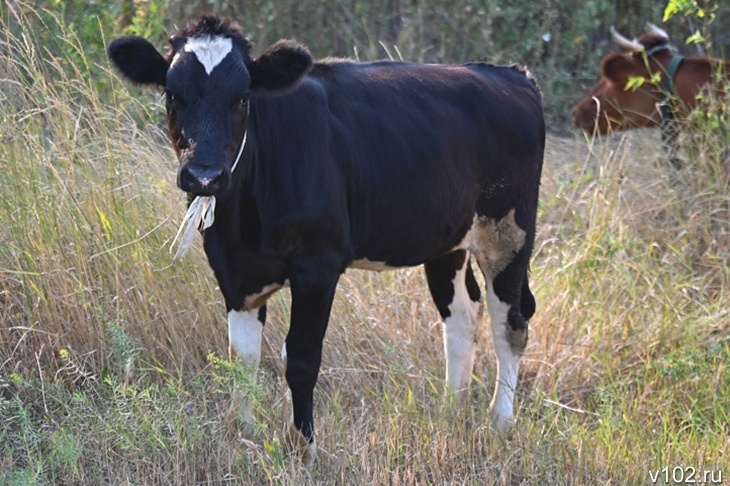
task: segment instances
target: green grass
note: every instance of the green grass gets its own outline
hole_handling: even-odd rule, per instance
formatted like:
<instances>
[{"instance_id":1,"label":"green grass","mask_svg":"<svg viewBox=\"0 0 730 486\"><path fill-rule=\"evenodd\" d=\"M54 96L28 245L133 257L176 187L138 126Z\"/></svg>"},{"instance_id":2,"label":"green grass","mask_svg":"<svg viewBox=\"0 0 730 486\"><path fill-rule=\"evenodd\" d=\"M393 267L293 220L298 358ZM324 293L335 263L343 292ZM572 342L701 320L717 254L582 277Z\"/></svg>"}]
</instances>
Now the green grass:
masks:
<instances>
[{"instance_id":1,"label":"green grass","mask_svg":"<svg viewBox=\"0 0 730 486\"><path fill-rule=\"evenodd\" d=\"M488 410L495 370L485 317L468 405L444 402L441 327L420 268L380 274L352 271L342 277L325 346L321 376L315 393L319 459L313 470L304 470L283 444L291 413L278 355L288 322L289 298L285 290L270 300L261 371L254 381L238 363L228 363L224 306L198 242L185 260L173 263L168 248L184 210L183 198L174 186L175 161L160 124L162 111L155 94L132 95L100 60L68 63L44 49L42 25L31 15L3 23L0 68L0 404L0 484L316 484L650 484L649 472L679 466L730 474L730 372L730 221L726 162L694 146L698 162L682 171L683 188L674 188L661 163L658 132L644 131L598 140L549 136L532 281L538 304L523 365L517 403L517 426L510 441L488 431ZM83 58L84 48L70 35L64 40Z\"/></svg>"}]
</instances>

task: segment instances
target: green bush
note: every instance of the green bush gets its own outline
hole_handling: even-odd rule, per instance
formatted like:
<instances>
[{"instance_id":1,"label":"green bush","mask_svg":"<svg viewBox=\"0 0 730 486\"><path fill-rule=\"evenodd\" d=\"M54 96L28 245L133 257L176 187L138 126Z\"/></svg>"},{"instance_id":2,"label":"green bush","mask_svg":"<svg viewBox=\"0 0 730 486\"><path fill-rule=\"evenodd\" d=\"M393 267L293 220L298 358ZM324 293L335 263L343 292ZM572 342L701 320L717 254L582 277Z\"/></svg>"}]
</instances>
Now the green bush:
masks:
<instances>
[{"instance_id":1,"label":"green bush","mask_svg":"<svg viewBox=\"0 0 730 486\"><path fill-rule=\"evenodd\" d=\"M3 17L38 16L31 21L41 24L37 40L53 55L81 69L92 79L99 80L97 65L105 65L104 46L113 36L125 34L142 35L164 50L167 36L202 12L212 12L233 17L242 25L259 51L280 38L295 38L308 45L316 57L345 56L368 60L392 57L410 61L457 63L478 60L507 64L524 63L537 77L545 95L546 111L551 121L569 125L568 110L598 75L598 65L602 56L615 49L608 35L609 26L614 25L628 36L639 35L646 21L662 22L660 13L668 4L663 0L571 0L560 2L553 0L494 0L481 2L436 0L225 0L120 0L97 2L51 0L32 3L14 2L0 5ZM730 18L730 13L712 7L712 2L687 1L688 6L673 0L669 4L679 3L673 18L663 25L683 52L693 52L697 47L683 45L686 38L701 30L703 40L715 36L714 52L721 53L730 40L717 35ZM697 8L716 21L700 30L696 15Z\"/></svg>"}]
</instances>

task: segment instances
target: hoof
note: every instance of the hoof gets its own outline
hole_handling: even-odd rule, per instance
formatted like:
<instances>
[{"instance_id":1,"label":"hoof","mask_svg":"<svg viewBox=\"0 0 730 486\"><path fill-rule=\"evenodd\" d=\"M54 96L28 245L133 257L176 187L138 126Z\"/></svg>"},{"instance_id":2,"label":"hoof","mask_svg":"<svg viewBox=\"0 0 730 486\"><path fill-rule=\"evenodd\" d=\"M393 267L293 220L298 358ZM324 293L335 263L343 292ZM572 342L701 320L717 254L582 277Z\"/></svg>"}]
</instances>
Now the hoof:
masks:
<instances>
[{"instance_id":1,"label":"hoof","mask_svg":"<svg viewBox=\"0 0 730 486\"><path fill-rule=\"evenodd\" d=\"M254 406L241 390L237 390L232 393L230 405L226 413L226 420L230 423L250 424L254 422Z\"/></svg>"},{"instance_id":2,"label":"hoof","mask_svg":"<svg viewBox=\"0 0 730 486\"><path fill-rule=\"evenodd\" d=\"M313 438L311 442L306 439L298 429L292 424L290 424L286 436L286 443L292 453L299 457L303 465L308 468L313 467L316 459L317 451L316 440Z\"/></svg>"},{"instance_id":3,"label":"hoof","mask_svg":"<svg viewBox=\"0 0 730 486\"><path fill-rule=\"evenodd\" d=\"M491 421L491 430L495 431L500 437L510 440L514 425L514 421L513 417L509 416L502 416L497 414L493 414Z\"/></svg>"}]
</instances>

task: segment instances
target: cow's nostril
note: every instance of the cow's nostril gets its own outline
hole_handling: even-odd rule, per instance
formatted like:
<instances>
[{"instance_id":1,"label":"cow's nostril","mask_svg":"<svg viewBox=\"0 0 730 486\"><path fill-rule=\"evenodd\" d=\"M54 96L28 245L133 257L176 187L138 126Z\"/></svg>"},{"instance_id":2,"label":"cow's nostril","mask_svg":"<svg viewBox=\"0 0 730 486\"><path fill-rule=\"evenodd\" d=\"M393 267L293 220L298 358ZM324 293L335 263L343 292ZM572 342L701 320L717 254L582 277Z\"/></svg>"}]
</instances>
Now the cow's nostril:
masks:
<instances>
[{"instance_id":1,"label":"cow's nostril","mask_svg":"<svg viewBox=\"0 0 730 486\"><path fill-rule=\"evenodd\" d=\"M226 185L225 183L227 175L224 169L201 167L187 165L181 168L178 178L178 185L180 189L186 192L198 195L214 195Z\"/></svg>"}]
</instances>

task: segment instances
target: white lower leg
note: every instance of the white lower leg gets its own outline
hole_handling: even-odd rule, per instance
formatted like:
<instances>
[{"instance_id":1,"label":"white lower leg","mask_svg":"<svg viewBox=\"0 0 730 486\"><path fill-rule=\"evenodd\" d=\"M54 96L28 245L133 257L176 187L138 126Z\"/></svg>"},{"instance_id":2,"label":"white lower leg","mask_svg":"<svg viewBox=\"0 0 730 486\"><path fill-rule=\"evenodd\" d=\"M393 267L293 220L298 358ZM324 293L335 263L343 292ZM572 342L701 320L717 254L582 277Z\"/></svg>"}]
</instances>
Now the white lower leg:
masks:
<instances>
[{"instance_id":1,"label":"white lower leg","mask_svg":"<svg viewBox=\"0 0 730 486\"><path fill-rule=\"evenodd\" d=\"M245 364L255 371L257 370L260 362L263 326L263 324L259 319L259 310L255 309L250 311L239 311L231 310L228 314L229 336L229 354L232 358L234 353L241 358Z\"/></svg>"},{"instance_id":2,"label":"white lower leg","mask_svg":"<svg viewBox=\"0 0 730 486\"><path fill-rule=\"evenodd\" d=\"M259 310L255 309L251 311L230 311L228 315L229 333L229 358L233 358L234 354L238 356L252 373L254 378L260 362L263 324L259 319ZM253 406L246 397L246 393L241 388L235 388L232 394L231 406L228 412L229 418L241 419L246 422L250 421L253 416Z\"/></svg>"},{"instance_id":3,"label":"white lower leg","mask_svg":"<svg viewBox=\"0 0 730 486\"><path fill-rule=\"evenodd\" d=\"M466 266L470 262L467 257L464 267L457 272L453 282L454 290L454 298L449 308L451 315L444 320L444 343L446 359L446 379L452 389L456 394L460 394L467 390L469 386L473 369L477 326L481 315L480 303L472 301L467 291L465 282Z\"/></svg>"},{"instance_id":4,"label":"white lower leg","mask_svg":"<svg viewBox=\"0 0 730 486\"><path fill-rule=\"evenodd\" d=\"M490 407L493 427L500 433L505 433L510 430L514 422L513 415L514 401L519 369L521 354L515 352L508 338L508 314L510 306L499 300L490 287L487 292L488 311L490 316L490 325L492 330L494 350L497 358L497 377L494 395Z\"/></svg>"},{"instance_id":5,"label":"white lower leg","mask_svg":"<svg viewBox=\"0 0 730 486\"><path fill-rule=\"evenodd\" d=\"M470 382L474 359L474 333L468 316L461 315L453 316L446 319L445 324L444 334L446 358L446 380L454 393L459 394L468 389Z\"/></svg>"}]
</instances>

